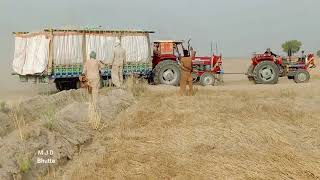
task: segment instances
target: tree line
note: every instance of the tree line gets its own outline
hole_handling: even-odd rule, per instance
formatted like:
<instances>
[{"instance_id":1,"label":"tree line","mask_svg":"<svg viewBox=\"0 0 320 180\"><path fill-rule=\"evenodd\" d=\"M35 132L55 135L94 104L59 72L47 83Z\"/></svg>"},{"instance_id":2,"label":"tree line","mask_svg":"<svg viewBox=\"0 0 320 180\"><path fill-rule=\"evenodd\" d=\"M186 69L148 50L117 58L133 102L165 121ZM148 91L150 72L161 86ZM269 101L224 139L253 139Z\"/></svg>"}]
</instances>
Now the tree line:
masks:
<instances>
[{"instance_id":1,"label":"tree line","mask_svg":"<svg viewBox=\"0 0 320 180\"><path fill-rule=\"evenodd\" d=\"M292 55L300 51L302 44L300 41L296 40L289 40L291 41L287 41L282 44L283 53L284 52L288 54L288 55ZM317 54L318 57L320 57L320 50L318 50L316 54Z\"/></svg>"}]
</instances>

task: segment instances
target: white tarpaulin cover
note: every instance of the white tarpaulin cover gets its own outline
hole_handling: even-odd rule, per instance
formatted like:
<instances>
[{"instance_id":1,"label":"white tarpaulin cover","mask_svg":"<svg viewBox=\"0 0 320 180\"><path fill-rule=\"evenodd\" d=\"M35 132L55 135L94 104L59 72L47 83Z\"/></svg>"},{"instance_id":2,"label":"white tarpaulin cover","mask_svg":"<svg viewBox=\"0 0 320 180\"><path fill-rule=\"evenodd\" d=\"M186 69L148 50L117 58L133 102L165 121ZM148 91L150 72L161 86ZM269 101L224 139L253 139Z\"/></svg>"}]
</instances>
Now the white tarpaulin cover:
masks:
<instances>
[{"instance_id":1,"label":"white tarpaulin cover","mask_svg":"<svg viewBox=\"0 0 320 180\"><path fill-rule=\"evenodd\" d=\"M98 59L106 63L111 63L112 54L114 47L115 41L116 43L117 37L115 36L111 36L93 35L86 35L86 45L87 59L89 59L89 56L91 51L95 51L97 55L97 59Z\"/></svg>"},{"instance_id":2,"label":"white tarpaulin cover","mask_svg":"<svg viewBox=\"0 0 320 180\"><path fill-rule=\"evenodd\" d=\"M45 35L41 35L27 36L19 36L15 37L15 50L13 64L13 69L17 74L24 75L41 73L45 71L48 65L49 53L49 39L47 39ZM70 35L54 35L52 44L53 64L54 66L59 65L64 65L83 64L83 50L82 46L83 42L83 35L68 34ZM146 63L150 59L149 44L147 36L141 35L125 35L121 37L121 45L126 50L127 62L133 62ZM95 51L97 54L97 59L104 61L106 63L112 63L112 55L115 43L119 37L111 35L87 34L86 37L86 43L87 59L91 51Z\"/></svg>"},{"instance_id":3,"label":"white tarpaulin cover","mask_svg":"<svg viewBox=\"0 0 320 180\"><path fill-rule=\"evenodd\" d=\"M149 59L149 44L148 40L146 36L122 36L121 40L121 44L124 49L126 50L127 62L137 62L144 63L148 61ZM97 54L97 59L104 61L106 63L111 63L112 61L112 55L115 43L118 38L119 37L113 36L90 35L86 35L87 54L87 58L89 58L89 55L91 51L95 51Z\"/></svg>"},{"instance_id":4,"label":"white tarpaulin cover","mask_svg":"<svg viewBox=\"0 0 320 180\"><path fill-rule=\"evenodd\" d=\"M81 64L83 63L82 44L82 40L83 36L81 35L66 35L64 36L54 36L53 41L53 61L54 65L64 65L77 64Z\"/></svg>"},{"instance_id":5,"label":"white tarpaulin cover","mask_svg":"<svg viewBox=\"0 0 320 180\"><path fill-rule=\"evenodd\" d=\"M30 38L20 37L16 37L15 40L15 50L13 64L13 68L14 72L19 73L17 74L23 75L41 73L46 69L48 63L49 41L44 35L37 35L39 36L28 37Z\"/></svg>"},{"instance_id":6,"label":"white tarpaulin cover","mask_svg":"<svg viewBox=\"0 0 320 180\"><path fill-rule=\"evenodd\" d=\"M127 62L147 62L149 59L149 44L148 40L146 36L123 36L121 40L121 44L124 49L126 50Z\"/></svg>"}]
</instances>

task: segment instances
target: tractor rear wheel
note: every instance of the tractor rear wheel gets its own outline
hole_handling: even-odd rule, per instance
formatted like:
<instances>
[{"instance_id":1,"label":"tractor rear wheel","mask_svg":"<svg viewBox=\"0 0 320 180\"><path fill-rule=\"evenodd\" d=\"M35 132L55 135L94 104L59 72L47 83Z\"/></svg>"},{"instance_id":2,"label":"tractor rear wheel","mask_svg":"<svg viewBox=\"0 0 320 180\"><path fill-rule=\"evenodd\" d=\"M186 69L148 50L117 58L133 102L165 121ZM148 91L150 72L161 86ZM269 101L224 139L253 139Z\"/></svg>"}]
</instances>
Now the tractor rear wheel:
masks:
<instances>
[{"instance_id":1,"label":"tractor rear wheel","mask_svg":"<svg viewBox=\"0 0 320 180\"><path fill-rule=\"evenodd\" d=\"M214 81L214 76L210 73L207 72L203 74L200 76L200 83L202 86L206 86L213 85Z\"/></svg>"},{"instance_id":2,"label":"tractor rear wheel","mask_svg":"<svg viewBox=\"0 0 320 180\"><path fill-rule=\"evenodd\" d=\"M154 68L154 80L155 84L159 84L172 85L177 86L179 83L181 74L180 72L180 68L177 62L172 60L165 60L161 62Z\"/></svg>"},{"instance_id":3,"label":"tractor rear wheel","mask_svg":"<svg viewBox=\"0 0 320 180\"><path fill-rule=\"evenodd\" d=\"M303 70L299 70L295 73L294 78L294 82L297 83L304 83L309 81L310 77L310 75L308 71Z\"/></svg>"},{"instance_id":4,"label":"tractor rear wheel","mask_svg":"<svg viewBox=\"0 0 320 180\"><path fill-rule=\"evenodd\" d=\"M256 66L253 71L253 76L256 84L275 84L278 82L279 76L279 69L275 63L271 61L263 61L256 65Z\"/></svg>"}]
</instances>

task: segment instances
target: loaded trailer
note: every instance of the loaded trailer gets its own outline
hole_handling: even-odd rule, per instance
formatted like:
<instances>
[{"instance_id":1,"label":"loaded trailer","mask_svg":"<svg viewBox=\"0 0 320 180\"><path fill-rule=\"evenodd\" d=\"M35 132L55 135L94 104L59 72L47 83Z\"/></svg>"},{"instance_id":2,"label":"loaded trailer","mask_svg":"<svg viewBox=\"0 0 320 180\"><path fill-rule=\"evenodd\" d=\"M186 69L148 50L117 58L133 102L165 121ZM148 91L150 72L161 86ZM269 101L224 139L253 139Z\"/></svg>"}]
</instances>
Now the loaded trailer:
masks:
<instances>
[{"instance_id":1,"label":"loaded trailer","mask_svg":"<svg viewBox=\"0 0 320 180\"><path fill-rule=\"evenodd\" d=\"M91 51L97 52L97 59L107 64L101 72L102 81L102 85L106 85L111 76L111 69L109 68L112 62L112 54L116 40L120 40L122 47L126 50L127 62L124 66L123 71L124 76L133 75L148 78L152 76L152 61L151 52L150 33L155 33L152 31L148 31L98 30L76 30L54 29L44 29L43 31L37 32L14 32L15 40L15 49L13 63L13 74L19 76L21 82L48 83L55 83L58 90L76 89L80 87L79 76L81 75L84 64L88 58Z\"/></svg>"}]
</instances>

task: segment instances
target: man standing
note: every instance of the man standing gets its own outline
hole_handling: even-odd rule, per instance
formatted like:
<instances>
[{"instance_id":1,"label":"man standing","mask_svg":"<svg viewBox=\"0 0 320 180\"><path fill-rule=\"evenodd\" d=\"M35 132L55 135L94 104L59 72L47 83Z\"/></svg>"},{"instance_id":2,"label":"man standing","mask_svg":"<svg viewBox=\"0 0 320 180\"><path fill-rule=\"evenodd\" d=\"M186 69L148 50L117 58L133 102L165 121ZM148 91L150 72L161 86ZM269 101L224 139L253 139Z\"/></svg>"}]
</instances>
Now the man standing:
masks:
<instances>
[{"instance_id":1,"label":"man standing","mask_svg":"<svg viewBox=\"0 0 320 180\"><path fill-rule=\"evenodd\" d=\"M193 85L192 71L192 57L188 56L186 56L181 58L181 66L180 64L181 70L180 88L180 90L179 94L182 96L184 96L186 92L186 86L188 82L189 87L188 96L192 96L193 94Z\"/></svg>"},{"instance_id":2,"label":"man standing","mask_svg":"<svg viewBox=\"0 0 320 180\"><path fill-rule=\"evenodd\" d=\"M113 84L117 87L121 87L121 86L123 82L123 67L126 62L126 50L121 47L120 42L118 39L115 44L115 47L112 58L112 65L111 76Z\"/></svg>"},{"instance_id":3,"label":"man standing","mask_svg":"<svg viewBox=\"0 0 320 180\"><path fill-rule=\"evenodd\" d=\"M301 61L302 62L306 64L307 64L307 58L305 54L305 52L303 49L301 52L301 59L300 57Z\"/></svg>"},{"instance_id":4,"label":"man standing","mask_svg":"<svg viewBox=\"0 0 320 180\"><path fill-rule=\"evenodd\" d=\"M94 104L96 104L98 95L98 91L100 86L100 70L102 69L103 65L100 61L96 60L96 54L93 50L90 54L90 59L86 61L83 71L83 75L85 75L88 80L88 85L90 90L91 88L92 92L92 100ZM90 91L89 92L90 94Z\"/></svg>"},{"instance_id":5,"label":"man standing","mask_svg":"<svg viewBox=\"0 0 320 180\"><path fill-rule=\"evenodd\" d=\"M303 49L301 52L301 57L302 59L306 59L305 51Z\"/></svg>"}]
</instances>

